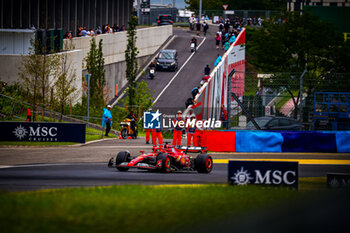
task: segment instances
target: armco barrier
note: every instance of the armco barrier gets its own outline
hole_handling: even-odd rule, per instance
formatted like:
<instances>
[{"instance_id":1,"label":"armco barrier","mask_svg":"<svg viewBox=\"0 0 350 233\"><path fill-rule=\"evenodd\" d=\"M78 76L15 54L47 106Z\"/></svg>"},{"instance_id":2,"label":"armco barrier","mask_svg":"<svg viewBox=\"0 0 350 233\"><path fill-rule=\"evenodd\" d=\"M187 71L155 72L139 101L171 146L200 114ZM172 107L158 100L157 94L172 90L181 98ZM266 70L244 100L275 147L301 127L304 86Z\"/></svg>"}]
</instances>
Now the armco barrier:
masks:
<instances>
[{"instance_id":1,"label":"armco barrier","mask_svg":"<svg viewBox=\"0 0 350 233\"><path fill-rule=\"evenodd\" d=\"M299 131L279 132L257 131L202 131L201 136L201 146L207 147L209 151L222 152L310 152L333 153L350 153L350 131L333 132L329 131L318 132L314 131Z\"/></svg>"}]
</instances>

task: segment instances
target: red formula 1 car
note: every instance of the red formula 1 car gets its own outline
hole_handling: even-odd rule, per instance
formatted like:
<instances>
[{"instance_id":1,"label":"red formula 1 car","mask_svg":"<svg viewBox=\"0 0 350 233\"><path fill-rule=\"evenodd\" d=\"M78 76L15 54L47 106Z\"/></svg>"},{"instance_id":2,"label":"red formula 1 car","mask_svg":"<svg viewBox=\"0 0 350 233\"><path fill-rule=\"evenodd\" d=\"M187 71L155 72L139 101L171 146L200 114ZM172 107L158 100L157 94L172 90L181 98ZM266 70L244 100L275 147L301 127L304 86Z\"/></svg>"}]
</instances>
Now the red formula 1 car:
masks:
<instances>
[{"instance_id":1,"label":"red formula 1 car","mask_svg":"<svg viewBox=\"0 0 350 233\"><path fill-rule=\"evenodd\" d=\"M206 154L206 148L198 147L176 147L167 144L163 147L154 147L152 153L145 153L144 151L140 151L141 155L132 158L129 151L123 151L118 153L114 161L113 156L109 161L107 166L111 168L114 167L121 171L127 171L131 168L136 168L150 170L154 170L163 172L168 173L174 171L184 170L193 171L195 170L200 173L211 173L213 166L213 162L212 157L208 154ZM187 152L200 153L196 158L192 158Z\"/></svg>"}]
</instances>

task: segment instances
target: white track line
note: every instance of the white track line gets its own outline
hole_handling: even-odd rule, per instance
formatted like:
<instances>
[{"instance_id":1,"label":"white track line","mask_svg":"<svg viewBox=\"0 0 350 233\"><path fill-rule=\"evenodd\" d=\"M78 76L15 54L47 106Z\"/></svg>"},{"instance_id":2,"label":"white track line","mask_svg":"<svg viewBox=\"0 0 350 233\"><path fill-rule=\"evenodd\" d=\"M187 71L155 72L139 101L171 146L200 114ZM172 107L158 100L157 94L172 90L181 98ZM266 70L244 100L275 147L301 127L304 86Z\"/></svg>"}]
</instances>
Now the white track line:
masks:
<instances>
[{"instance_id":1,"label":"white track line","mask_svg":"<svg viewBox=\"0 0 350 233\"><path fill-rule=\"evenodd\" d=\"M154 105L165 91L171 84L181 71L184 67L189 61L193 56L196 53L192 53L189 57L177 72L170 81L164 88L156 98L153 103L153 105ZM198 45L197 50L199 49L202 44L203 44L206 39L206 37L204 37L204 38L200 44Z\"/></svg>"},{"instance_id":2,"label":"white track line","mask_svg":"<svg viewBox=\"0 0 350 233\"><path fill-rule=\"evenodd\" d=\"M121 95L112 103L112 107L113 107L117 104L119 100L123 98L126 92L124 90ZM169 41L168 40L164 46L162 46L161 51L164 47L165 49L177 36L178 35L173 35L175 36L171 37ZM148 64L147 63L146 69L153 60L154 62L154 60L158 54L157 52L152 58ZM136 79L137 82L138 80L141 76L143 72L142 70L137 76Z\"/></svg>"}]
</instances>

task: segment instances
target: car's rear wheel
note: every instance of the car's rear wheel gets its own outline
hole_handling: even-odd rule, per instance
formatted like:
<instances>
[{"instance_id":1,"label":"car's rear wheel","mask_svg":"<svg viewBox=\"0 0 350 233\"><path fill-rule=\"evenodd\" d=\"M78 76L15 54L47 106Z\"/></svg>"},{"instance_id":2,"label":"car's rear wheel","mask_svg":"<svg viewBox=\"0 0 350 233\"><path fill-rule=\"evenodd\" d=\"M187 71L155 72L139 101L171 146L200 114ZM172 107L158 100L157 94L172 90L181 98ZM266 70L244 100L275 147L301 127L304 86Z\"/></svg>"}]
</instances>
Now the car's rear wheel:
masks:
<instances>
[{"instance_id":1,"label":"car's rear wheel","mask_svg":"<svg viewBox=\"0 0 350 233\"><path fill-rule=\"evenodd\" d=\"M202 154L198 155L195 161L195 166L198 173L210 173L213 167L213 161L211 156L207 154Z\"/></svg>"},{"instance_id":2,"label":"car's rear wheel","mask_svg":"<svg viewBox=\"0 0 350 233\"><path fill-rule=\"evenodd\" d=\"M161 171L166 173L170 173L171 171L171 165L172 163L171 158L168 154L164 153L162 153L157 156L157 163L158 165L158 161L162 161L161 167Z\"/></svg>"},{"instance_id":3,"label":"car's rear wheel","mask_svg":"<svg viewBox=\"0 0 350 233\"><path fill-rule=\"evenodd\" d=\"M116 168L120 171L128 171L129 168L121 167L119 167L117 166L124 162L128 162L130 157L130 153L127 151L121 151L123 152L119 152L116 157Z\"/></svg>"}]
</instances>

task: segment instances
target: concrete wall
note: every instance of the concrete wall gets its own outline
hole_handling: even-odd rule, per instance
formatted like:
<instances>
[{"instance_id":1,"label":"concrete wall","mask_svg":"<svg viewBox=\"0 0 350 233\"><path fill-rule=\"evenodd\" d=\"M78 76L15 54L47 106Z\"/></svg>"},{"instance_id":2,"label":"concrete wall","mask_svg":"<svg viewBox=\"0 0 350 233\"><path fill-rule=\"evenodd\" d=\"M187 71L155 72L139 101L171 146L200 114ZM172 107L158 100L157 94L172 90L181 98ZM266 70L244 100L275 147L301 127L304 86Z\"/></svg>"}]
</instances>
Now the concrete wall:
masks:
<instances>
[{"instance_id":1,"label":"concrete wall","mask_svg":"<svg viewBox=\"0 0 350 233\"><path fill-rule=\"evenodd\" d=\"M30 41L35 38L35 32L34 30L26 29L0 29L0 54L29 54L29 49L31 46Z\"/></svg>"},{"instance_id":2,"label":"concrete wall","mask_svg":"<svg viewBox=\"0 0 350 233\"><path fill-rule=\"evenodd\" d=\"M106 78L108 93L110 98L113 98L120 89L127 84L125 72L126 68L125 57L125 52L127 45L127 32L119 32L111 34L103 34L95 37L97 46L101 38L103 41L103 52L105 60ZM155 27L140 29L137 30L137 36L136 45L139 52L137 57L139 67L143 65L146 60L157 51L162 44L173 34L173 28L170 24L169 26ZM72 48L82 51L85 59L90 49L91 37L78 37L71 39L64 39L64 49L68 50ZM82 58L83 69L85 72L86 62ZM118 90L116 89L116 85L118 85Z\"/></svg>"},{"instance_id":3,"label":"concrete wall","mask_svg":"<svg viewBox=\"0 0 350 233\"><path fill-rule=\"evenodd\" d=\"M103 38L103 52L105 60L106 78L108 92L111 99L116 95L116 85L117 83L119 91L127 83L125 75L126 66L125 59L125 52L127 44L127 32L120 32L112 34L104 34L95 37L97 43ZM146 60L155 53L164 42L173 34L173 30L172 26L164 26L160 27L156 27L140 29L137 30L137 46L139 51L138 58L138 63L139 67L143 65ZM90 43L91 37L82 37L64 40L64 49L68 51L69 59L71 62L77 76L80 81L77 81L77 86L81 91L81 85L82 71L85 71L85 63L84 59L87 55L90 49ZM21 55L0 55L0 80L1 80L11 83L19 81L18 70L21 64Z\"/></svg>"},{"instance_id":4,"label":"concrete wall","mask_svg":"<svg viewBox=\"0 0 350 233\"><path fill-rule=\"evenodd\" d=\"M137 30L137 38L136 45L139 51L138 57L146 56L154 53L173 33L173 29L171 25L167 26L155 27L140 29ZM96 36L96 43L97 45L102 38L103 42L103 52L105 60L105 64L108 65L114 63L120 62L125 60L125 52L127 44L127 31L123 32L119 32L111 34L104 34ZM90 49L90 42L93 37L77 37L70 40L68 39L64 39L64 50L70 50L71 48L83 50L84 57L86 57Z\"/></svg>"},{"instance_id":5,"label":"concrete wall","mask_svg":"<svg viewBox=\"0 0 350 233\"><path fill-rule=\"evenodd\" d=\"M19 73L19 69L22 65L22 57L27 55L20 55L16 54L12 55L4 55L0 54L0 69L1 71L0 76L0 80L10 83L14 83L20 81L18 73ZM67 59L66 66L70 66L70 71L67 71L71 74L75 74L76 78L74 85L77 89L76 93L74 97L74 103L80 100L83 94L82 89L82 69L81 62L83 59L83 52L80 50L73 50L60 53L58 55L67 55Z\"/></svg>"}]
</instances>

